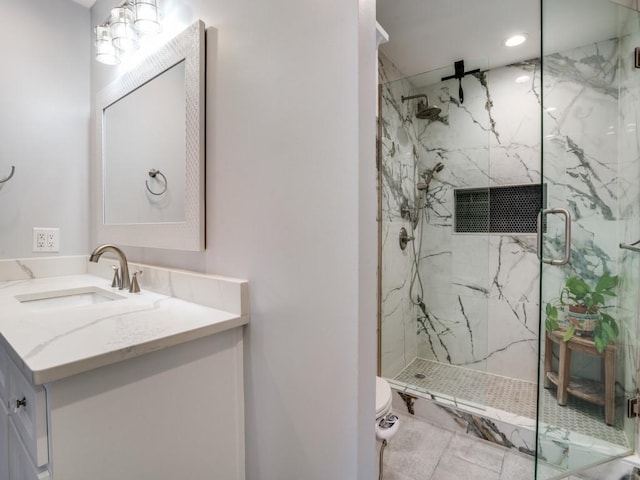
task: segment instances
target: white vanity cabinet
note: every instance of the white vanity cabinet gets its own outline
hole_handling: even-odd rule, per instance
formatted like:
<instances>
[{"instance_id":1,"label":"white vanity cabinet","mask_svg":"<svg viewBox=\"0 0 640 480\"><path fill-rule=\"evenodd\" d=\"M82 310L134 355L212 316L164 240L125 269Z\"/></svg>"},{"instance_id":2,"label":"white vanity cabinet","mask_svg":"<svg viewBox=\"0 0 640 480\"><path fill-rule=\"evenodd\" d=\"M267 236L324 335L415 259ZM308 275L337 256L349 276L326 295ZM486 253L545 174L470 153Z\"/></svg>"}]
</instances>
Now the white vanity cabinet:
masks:
<instances>
[{"instance_id":1,"label":"white vanity cabinet","mask_svg":"<svg viewBox=\"0 0 640 480\"><path fill-rule=\"evenodd\" d=\"M145 280L141 293L108 290L112 276L111 261L88 262L86 258L55 258L0 262L0 333L0 480L245 480L244 437L243 329L249 322L248 281L132 263L128 264L131 271L143 271ZM82 295L104 291L110 300L96 303ZM23 279L24 271L39 272L44 276Z\"/></svg>"},{"instance_id":2,"label":"white vanity cabinet","mask_svg":"<svg viewBox=\"0 0 640 480\"><path fill-rule=\"evenodd\" d=\"M8 406L7 393L8 393L7 389L6 370L7 360L4 348L0 344L0 480L7 480L9 475L8 452L8 441L9 430L7 404Z\"/></svg>"},{"instance_id":3,"label":"white vanity cabinet","mask_svg":"<svg viewBox=\"0 0 640 480\"><path fill-rule=\"evenodd\" d=\"M9 451L8 449L9 441L8 437L9 433L8 413L5 404L4 397L0 396L2 400L0 407L0 479L5 480L9 478L9 468L8 459Z\"/></svg>"},{"instance_id":4,"label":"white vanity cabinet","mask_svg":"<svg viewBox=\"0 0 640 480\"><path fill-rule=\"evenodd\" d=\"M8 426L8 478L11 480L48 480L51 478L46 468L39 468L34 465L27 452L27 448L21 439L13 422L9 419Z\"/></svg>"},{"instance_id":5,"label":"white vanity cabinet","mask_svg":"<svg viewBox=\"0 0 640 480\"><path fill-rule=\"evenodd\" d=\"M0 480L148 480L169 479L200 480L213 479L244 480L244 424L242 327L238 327L53 381L42 386L33 385L17 367L8 353L0 348Z\"/></svg>"},{"instance_id":6,"label":"white vanity cabinet","mask_svg":"<svg viewBox=\"0 0 640 480\"><path fill-rule=\"evenodd\" d=\"M2 402L0 409L0 480L46 480L50 478L46 466L48 462L48 457L45 396L43 388L31 385L10 360L4 348L0 346L0 398Z\"/></svg>"}]
</instances>

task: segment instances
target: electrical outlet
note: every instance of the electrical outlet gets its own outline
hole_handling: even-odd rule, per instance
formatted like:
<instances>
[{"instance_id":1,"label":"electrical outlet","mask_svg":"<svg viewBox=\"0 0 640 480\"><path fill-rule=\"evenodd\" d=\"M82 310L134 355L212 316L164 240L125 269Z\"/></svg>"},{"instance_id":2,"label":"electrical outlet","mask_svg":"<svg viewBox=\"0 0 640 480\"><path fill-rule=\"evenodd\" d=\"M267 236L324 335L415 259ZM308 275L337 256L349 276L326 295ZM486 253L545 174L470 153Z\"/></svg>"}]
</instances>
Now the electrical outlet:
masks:
<instances>
[{"instance_id":1,"label":"electrical outlet","mask_svg":"<svg viewBox=\"0 0 640 480\"><path fill-rule=\"evenodd\" d=\"M59 252L60 246L60 233L59 228L47 228L33 227L33 252Z\"/></svg>"}]
</instances>

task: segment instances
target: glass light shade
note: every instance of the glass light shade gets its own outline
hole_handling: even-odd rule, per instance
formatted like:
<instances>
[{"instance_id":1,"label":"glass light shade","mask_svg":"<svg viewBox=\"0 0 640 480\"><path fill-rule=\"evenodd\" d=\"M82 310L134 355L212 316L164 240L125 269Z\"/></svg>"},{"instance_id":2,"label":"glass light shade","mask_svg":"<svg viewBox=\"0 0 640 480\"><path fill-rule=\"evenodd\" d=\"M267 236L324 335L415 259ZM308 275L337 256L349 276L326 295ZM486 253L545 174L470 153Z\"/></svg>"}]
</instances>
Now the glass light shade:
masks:
<instances>
[{"instance_id":1,"label":"glass light shade","mask_svg":"<svg viewBox=\"0 0 640 480\"><path fill-rule=\"evenodd\" d=\"M136 0L134 3L134 20L135 28L140 32L144 34L158 34L161 30L161 26L159 22L159 17L156 0Z\"/></svg>"},{"instance_id":2,"label":"glass light shade","mask_svg":"<svg viewBox=\"0 0 640 480\"><path fill-rule=\"evenodd\" d=\"M110 21L113 43L117 49L124 51L131 51L138 48L138 39L137 34L133 26L133 13L131 9L126 6L113 8L111 11L111 19Z\"/></svg>"},{"instance_id":3,"label":"glass light shade","mask_svg":"<svg viewBox=\"0 0 640 480\"><path fill-rule=\"evenodd\" d=\"M110 65L114 65L119 63L119 51L113 46L111 31L110 27L103 25L95 27L96 45L96 60L102 63Z\"/></svg>"}]
</instances>

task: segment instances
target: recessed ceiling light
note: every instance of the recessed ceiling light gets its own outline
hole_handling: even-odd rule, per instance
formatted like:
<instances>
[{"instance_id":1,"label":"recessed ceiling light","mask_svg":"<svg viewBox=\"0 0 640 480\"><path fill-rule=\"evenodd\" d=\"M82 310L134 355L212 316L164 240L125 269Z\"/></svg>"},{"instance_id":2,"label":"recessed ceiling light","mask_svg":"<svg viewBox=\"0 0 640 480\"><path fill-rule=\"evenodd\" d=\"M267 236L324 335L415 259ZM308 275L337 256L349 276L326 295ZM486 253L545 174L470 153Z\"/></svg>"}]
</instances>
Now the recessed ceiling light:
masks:
<instances>
[{"instance_id":1,"label":"recessed ceiling light","mask_svg":"<svg viewBox=\"0 0 640 480\"><path fill-rule=\"evenodd\" d=\"M519 84L526 83L530 81L530 76L527 75L523 75L516 78L515 82Z\"/></svg>"},{"instance_id":2,"label":"recessed ceiling light","mask_svg":"<svg viewBox=\"0 0 640 480\"><path fill-rule=\"evenodd\" d=\"M512 36L505 39L504 44L504 45L508 47L512 47L520 45L525 42L527 38L526 34L517 34Z\"/></svg>"}]
</instances>

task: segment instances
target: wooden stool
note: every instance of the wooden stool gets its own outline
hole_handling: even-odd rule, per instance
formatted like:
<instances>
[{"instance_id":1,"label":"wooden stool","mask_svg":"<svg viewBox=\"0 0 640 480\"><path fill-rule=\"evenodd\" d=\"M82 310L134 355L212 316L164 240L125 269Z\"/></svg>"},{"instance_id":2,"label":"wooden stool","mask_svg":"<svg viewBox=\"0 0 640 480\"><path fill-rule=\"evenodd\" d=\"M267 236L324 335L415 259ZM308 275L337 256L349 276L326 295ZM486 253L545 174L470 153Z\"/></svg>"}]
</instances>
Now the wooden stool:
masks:
<instances>
[{"instance_id":1,"label":"wooden stool","mask_svg":"<svg viewBox=\"0 0 640 480\"><path fill-rule=\"evenodd\" d=\"M566 405L568 394L572 394L585 400L605 407L605 423L613 426L615 419L615 362L616 344L609 344L602 354L597 352L594 341L587 338L573 336L569 341L563 341L564 330L546 331L545 347L544 382L544 387L549 388L553 382L557 387L557 401L559 405ZM578 379L570 379L571 355L572 350L580 351L585 354L602 358L604 362L604 393L602 389L602 383ZM552 372L553 344L559 344L559 364L558 373Z\"/></svg>"}]
</instances>

